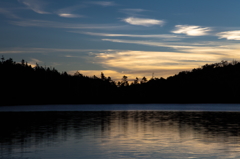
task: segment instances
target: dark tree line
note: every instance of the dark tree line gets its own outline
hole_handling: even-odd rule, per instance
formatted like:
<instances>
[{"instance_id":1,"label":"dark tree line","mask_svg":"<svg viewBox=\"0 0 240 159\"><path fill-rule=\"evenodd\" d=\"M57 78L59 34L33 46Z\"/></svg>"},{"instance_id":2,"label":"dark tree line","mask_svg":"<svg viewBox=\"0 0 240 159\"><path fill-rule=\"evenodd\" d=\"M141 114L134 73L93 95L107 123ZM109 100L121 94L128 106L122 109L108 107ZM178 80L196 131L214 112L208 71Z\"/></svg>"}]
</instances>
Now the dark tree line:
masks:
<instances>
[{"instance_id":1,"label":"dark tree line","mask_svg":"<svg viewBox=\"0 0 240 159\"><path fill-rule=\"evenodd\" d=\"M90 103L113 103L107 98L113 99L115 93L117 88L114 81L112 81L110 77L106 78L102 72L101 79L95 76L91 77L85 76L78 72L77 71L74 75L70 75L65 72L60 73L54 68L44 67L37 65L33 68L29 65L23 60L19 63L14 62L11 58L5 61L3 57L0 66L1 90L1 94L0 105L9 105L32 104L67 104Z\"/></svg>"},{"instance_id":2,"label":"dark tree line","mask_svg":"<svg viewBox=\"0 0 240 159\"><path fill-rule=\"evenodd\" d=\"M128 88L124 90L124 94L129 94L126 96L131 96L136 102L143 103L240 103L240 62L234 61L230 62L226 61L220 61L222 62L211 64L206 64L200 68L196 68L190 71L183 71L173 76L171 76L165 79L163 78L153 78L146 82L142 82L142 84L133 84Z\"/></svg>"},{"instance_id":3,"label":"dark tree line","mask_svg":"<svg viewBox=\"0 0 240 159\"><path fill-rule=\"evenodd\" d=\"M34 68L29 65L23 60L19 63L14 62L11 58L6 60L1 58L0 66L1 92L0 105L15 105L38 104L82 104L125 103L240 103L240 62L234 61L231 62L225 61L213 64L207 64L199 68L188 71L183 71L173 76L166 78L152 78L148 81L144 76L142 79L137 78L130 84L127 79L127 76L123 76L122 80L118 82L114 82L110 77L106 77L102 72L100 78L95 76L91 77L85 76L78 72L73 75L70 75L65 72L60 73L54 68L40 66L37 64Z\"/></svg>"}]
</instances>

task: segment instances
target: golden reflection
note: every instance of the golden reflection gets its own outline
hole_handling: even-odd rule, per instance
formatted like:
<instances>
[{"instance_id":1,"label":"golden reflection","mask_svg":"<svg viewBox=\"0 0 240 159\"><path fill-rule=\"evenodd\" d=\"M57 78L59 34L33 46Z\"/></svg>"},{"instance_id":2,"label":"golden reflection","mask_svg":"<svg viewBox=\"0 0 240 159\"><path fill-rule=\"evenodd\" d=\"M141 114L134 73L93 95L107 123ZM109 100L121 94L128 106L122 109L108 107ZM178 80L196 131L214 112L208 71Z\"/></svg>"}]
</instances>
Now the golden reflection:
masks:
<instances>
[{"instance_id":1,"label":"golden reflection","mask_svg":"<svg viewBox=\"0 0 240 159\"><path fill-rule=\"evenodd\" d=\"M232 127L228 132L228 127L222 128L221 124L214 121L210 124L207 122L211 122L211 114L192 113L170 112L132 111L127 112L115 112L111 114L110 122L108 123L111 128L107 130L109 139L107 143L105 143L103 149L108 149L108 146L113 146L116 148L127 150L135 150L146 153L149 152L155 152L175 155L180 154L182 158L182 154L189 154L196 155L201 154L201 156L222 153L223 149L225 154L221 154L223 158L228 157L235 157L240 155L240 138L231 133ZM197 120L200 123L196 123Z\"/></svg>"},{"instance_id":2,"label":"golden reflection","mask_svg":"<svg viewBox=\"0 0 240 159\"><path fill-rule=\"evenodd\" d=\"M62 155L62 154L85 158L179 158L183 159L190 158L240 158L240 125L239 120L240 112L196 112L162 111L112 111L60 112L16 112L1 113L1 119L8 119L8 123L0 119L2 127L0 142L0 146L1 150L5 150L6 146L10 148L8 153L14 155L19 150L21 155L25 155L27 151L30 159L37 155L48 158L49 154ZM0 151L0 156L5 155L4 151ZM58 155L56 158L63 157ZM28 125L26 128L26 121Z\"/></svg>"}]
</instances>

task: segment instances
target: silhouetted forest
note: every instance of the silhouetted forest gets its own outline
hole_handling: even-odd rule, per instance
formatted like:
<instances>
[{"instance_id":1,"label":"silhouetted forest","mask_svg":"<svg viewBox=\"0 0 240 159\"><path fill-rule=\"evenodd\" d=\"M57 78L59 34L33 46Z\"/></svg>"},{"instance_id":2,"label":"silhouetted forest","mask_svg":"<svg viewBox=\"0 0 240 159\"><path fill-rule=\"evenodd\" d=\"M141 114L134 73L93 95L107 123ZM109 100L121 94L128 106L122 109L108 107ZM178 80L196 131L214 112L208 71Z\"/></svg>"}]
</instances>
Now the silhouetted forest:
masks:
<instances>
[{"instance_id":1,"label":"silhouetted forest","mask_svg":"<svg viewBox=\"0 0 240 159\"><path fill-rule=\"evenodd\" d=\"M123 76L122 80L118 82L113 81L110 77L106 77L102 72L100 77L95 76L91 77L85 76L78 72L73 75L70 75L65 72L60 73L54 68L40 66L36 63L36 67L33 67L23 60L19 63L14 62L11 58L6 60L2 56L0 64L1 84L1 97L0 105L17 105L40 104L85 104L122 103L240 103L240 62L236 61L229 62L227 61L222 61L218 63L211 64L207 64L199 68L196 68L190 71L183 71L173 76L166 78L153 78L148 80L144 77L140 79L136 78L133 83L129 84L127 76Z\"/></svg>"}]
</instances>

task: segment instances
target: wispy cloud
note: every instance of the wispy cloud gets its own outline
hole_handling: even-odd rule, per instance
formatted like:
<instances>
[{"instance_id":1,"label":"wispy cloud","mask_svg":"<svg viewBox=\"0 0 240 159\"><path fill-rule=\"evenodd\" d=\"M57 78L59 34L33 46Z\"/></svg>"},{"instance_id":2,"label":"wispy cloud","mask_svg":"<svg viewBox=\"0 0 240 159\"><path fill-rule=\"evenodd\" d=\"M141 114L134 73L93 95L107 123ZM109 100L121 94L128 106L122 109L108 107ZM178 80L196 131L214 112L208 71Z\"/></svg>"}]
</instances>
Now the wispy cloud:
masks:
<instances>
[{"instance_id":1,"label":"wispy cloud","mask_svg":"<svg viewBox=\"0 0 240 159\"><path fill-rule=\"evenodd\" d=\"M193 62L191 61L195 61L195 66L197 61L202 63L202 62L218 60L223 55L216 55L214 54L210 56L206 56L206 53L201 53L191 54L187 53L165 52L161 52L141 51L117 51L114 53L111 52L111 54L105 52L105 53L96 54L97 60L103 64L103 65L107 65L109 67L116 67L129 70L135 70L156 69L180 69L194 67L189 65L191 64L192 66ZM190 61L187 65L186 61Z\"/></svg>"},{"instance_id":2,"label":"wispy cloud","mask_svg":"<svg viewBox=\"0 0 240 159\"><path fill-rule=\"evenodd\" d=\"M57 14L61 17L70 18L77 18L82 17L84 16L76 14L62 13Z\"/></svg>"},{"instance_id":3,"label":"wispy cloud","mask_svg":"<svg viewBox=\"0 0 240 159\"><path fill-rule=\"evenodd\" d=\"M211 54L220 55L224 55L224 58L221 59L231 58L232 59L239 59L240 55L240 51L239 53L240 47L236 44L232 43L210 42L195 43L193 42L157 42L151 41L131 40L111 39L102 39L103 41L107 41L121 43L125 43L142 45L146 45L160 47L167 47L175 49L175 52L178 53L197 54L205 54L206 57L208 55L206 54L213 55ZM232 52L231 53L231 54L228 53Z\"/></svg>"},{"instance_id":4,"label":"wispy cloud","mask_svg":"<svg viewBox=\"0 0 240 159\"><path fill-rule=\"evenodd\" d=\"M133 13L138 12L143 12L147 10L141 9L137 8L139 9L122 9L119 11L126 12L130 12L132 13L135 12Z\"/></svg>"},{"instance_id":5,"label":"wispy cloud","mask_svg":"<svg viewBox=\"0 0 240 159\"><path fill-rule=\"evenodd\" d=\"M239 59L240 53L239 54L240 46L234 45L230 48L221 48L224 46L220 45L219 46L209 47L210 46L195 47L191 46L191 49L182 49L182 52L174 52L152 51L148 51L120 50L116 50L106 51L99 53L95 53L95 58L92 60L101 65L107 69L117 70L122 73L130 76L130 78L147 76L149 79L154 71L156 77L167 77L175 74L181 71L191 70L191 69L199 67L207 63L213 63L218 62L222 60L226 60Z\"/></svg>"},{"instance_id":6,"label":"wispy cloud","mask_svg":"<svg viewBox=\"0 0 240 159\"><path fill-rule=\"evenodd\" d=\"M228 40L240 40L240 30L234 30L236 31L231 31L221 32L216 35L219 36L219 39L226 38Z\"/></svg>"},{"instance_id":7,"label":"wispy cloud","mask_svg":"<svg viewBox=\"0 0 240 159\"><path fill-rule=\"evenodd\" d=\"M139 16L139 13L146 11L148 11L143 9L137 8L135 9L120 9L119 11L123 13L127 14L131 16Z\"/></svg>"},{"instance_id":8,"label":"wispy cloud","mask_svg":"<svg viewBox=\"0 0 240 159\"><path fill-rule=\"evenodd\" d=\"M109 1L92 1L88 3L104 6L113 6L117 5L113 2Z\"/></svg>"},{"instance_id":9,"label":"wispy cloud","mask_svg":"<svg viewBox=\"0 0 240 159\"><path fill-rule=\"evenodd\" d=\"M39 59L32 58L31 61L37 63L41 63L43 61L37 60Z\"/></svg>"},{"instance_id":10,"label":"wispy cloud","mask_svg":"<svg viewBox=\"0 0 240 159\"><path fill-rule=\"evenodd\" d=\"M215 54L201 53L190 54L190 53L163 52L143 51L138 51L127 50L123 51L114 51L116 52L111 51L110 53L106 52L96 54L94 59L96 63L100 64L107 69L117 70L123 74L129 75L131 78L147 76L149 79L154 71L156 76L161 77L167 77L175 74L181 71L192 70L190 69L196 68L203 65L207 63L212 63L218 61L224 57L224 55Z\"/></svg>"},{"instance_id":11,"label":"wispy cloud","mask_svg":"<svg viewBox=\"0 0 240 159\"><path fill-rule=\"evenodd\" d=\"M84 17L84 16L77 14L73 14L74 11L80 9L80 8L84 8L86 6L82 5L75 5L77 6L72 6L60 9L59 10L55 12L58 16L68 18L75 18Z\"/></svg>"},{"instance_id":12,"label":"wispy cloud","mask_svg":"<svg viewBox=\"0 0 240 159\"><path fill-rule=\"evenodd\" d=\"M0 49L0 54L12 54L29 53L54 53L58 52L56 53L63 52L73 53L84 52L89 52L93 51L96 52L101 51L105 52L103 51L110 51L108 50L89 49L67 49L51 48L26 48L16 47L16 48Z\"/></svg>"},{"instance_id":13,"label":"wispy cloud","mask_svg":"<svg viewBox=\"0 0 240 159\"><path fill-rule=\"evenodd\" d=\"M152 46L163 47L170 47L176 49L184 48L185 49L196 48L193 46L187 45L184 43L172 43L160 42L150 41L134 40L129 40L113 39L102 39L103 41L107 41L121 43L135 44L144 45Z\"/></svg>"},{"instance_id":14,"label":"wispy cloud","mask_svg":"<svg viewBox=\"0 0 240 159\"><path fill-rule=\"evenodd\" d=\"M8 9L2 8L0 8L0 14L4 14L6 17L16 19L20 19L20 17L19 17L13 13Z\"/></svg>"},{"instance_id":15,"label":"wispy cloud","mask_svg":"<svg viewBox=\"0 0 240 159\"><path fill-rule=\"evenodd\" d=\"M156 25L162 25L160 26L164 25L165 22L163 20L159 20L153 19L141 18L129 17L122 20L125 21L125 22L130 24L133 25L149 26Z\"/></svg>"},{"instance_id":16,"label":"wispy cloud","mask_svg":"<svg viewBox=\"0 0 240 159\"><path fill-rule=\"evenodd\" d=\"M44 9L43 9L46 4L45 2L38 0L17 0L21 3L22 3L35 12L41 14L51 14L48 12L44 11Z\"/></svg>"},{"instance_id":17,"label":"wispy cloud","mask_svg":"<svg viewBox=\"0 0 240 159\"><path fill-rule=\"evenodd\" d=\"M39 64L43 62L35 58L31 58L31 59L32 60L27 63L33 67L37 66L35 65L38 64Z\"/></svg>"},{"instance_id":18,"label":"wispy cloud","mask_svg":"<svg viewBox=\"0 0 240 159\"><path fill-rule=\"evenodd\" d=\"M147 38L175 38L173 39L181 38L185 38L183 37L172 34L156 34L144 35L128 34L117 34L101 33L87 32L71 31L69 32L72 32L82 34L92 35L95 36L99 36L114 37L132 37Z\"/></svg>"},{"instance_id":19,"label":"wispy cloud","mask_svg":"<svg viewBox=\"0 0 240 159\"><path fill-rule=\"evenodd\" d=\"M39 20L20 20L18 21L11 21L10 23L14 25L26 27L42 27L55 28L59 28L76 29L120 29L127 28L127 26L114 25L110 24L87 24L69 23L65 23L53 21Z\"/></svg>"},{"instance_id":20,"label":"wispy cloud","mask_svg":"<svg viewBox=\"0 0 240 159\"><path fill-rule=\"evenodd\" d=\"M177 28L173 31L171 32L178 34L185 34L189 36L200 36L207 35L210 30L211 32L211 28L209 27L194 26L184 25L176 25L175 27Z\"/></svg>"}]
</instances>

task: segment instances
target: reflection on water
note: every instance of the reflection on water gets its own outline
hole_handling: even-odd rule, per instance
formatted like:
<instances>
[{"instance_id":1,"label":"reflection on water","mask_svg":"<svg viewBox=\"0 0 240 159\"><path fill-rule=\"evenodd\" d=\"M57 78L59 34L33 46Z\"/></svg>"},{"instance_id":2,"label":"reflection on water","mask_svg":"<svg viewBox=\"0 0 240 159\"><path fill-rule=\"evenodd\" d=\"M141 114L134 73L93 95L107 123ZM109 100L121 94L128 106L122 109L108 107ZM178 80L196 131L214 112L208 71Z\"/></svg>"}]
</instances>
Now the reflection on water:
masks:
<instances>
[{"instance_id":1,"label":"reflection on water","mask_svg":"<svg viewBox=\"0 0 240 159\"><path fill-rule=\"evenodd\" d=\"M139 158L217 158L240 158L240 112L188 112L154 111L92 111L90 112L0 112L0 121L1 127L0 136L0 158L11 159L57 159L98 158L126 158L130 159Z\"/></svg>"}]
</instances>

